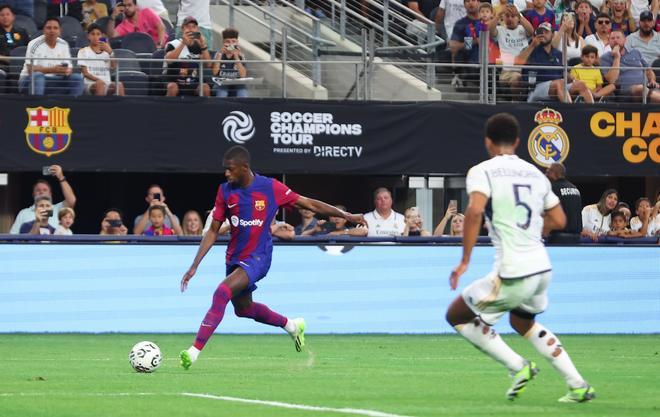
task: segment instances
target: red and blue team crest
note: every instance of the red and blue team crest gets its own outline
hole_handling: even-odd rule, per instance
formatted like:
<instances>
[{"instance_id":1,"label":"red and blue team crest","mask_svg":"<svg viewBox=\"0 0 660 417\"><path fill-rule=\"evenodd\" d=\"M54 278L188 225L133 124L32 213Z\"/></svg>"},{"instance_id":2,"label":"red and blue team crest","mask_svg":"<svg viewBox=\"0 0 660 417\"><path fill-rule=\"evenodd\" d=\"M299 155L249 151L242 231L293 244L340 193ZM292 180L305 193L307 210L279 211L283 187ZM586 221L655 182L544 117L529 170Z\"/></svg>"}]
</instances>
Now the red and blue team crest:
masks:
<instances>
[{"instance_id":1,"label":"red and blue team crest","mask_svg":"<svg viewBox=\"0 0 660 417\"><path fill-rule=\"evenodd\" d=\"M69 146L71 141L72 131L68 122L68 116L71 109L66 109L57 107L51 108L38 107L36 108L26 108L28 116L28 123L25 130L27 143L30 149L39 154L46 155L47 157L64 152Z\"/></svg>"},{"instance_id":2,"label":"red and blue team crest","mask_svg":"<svg viewBox=\"0 0 660 417\"><path fill-rule=\"evenodd\" d=\"M266 204L265 200L255 200L255 209L258 211L262 211L265 209L266 205Z\"/></svg>"}]
</instances>

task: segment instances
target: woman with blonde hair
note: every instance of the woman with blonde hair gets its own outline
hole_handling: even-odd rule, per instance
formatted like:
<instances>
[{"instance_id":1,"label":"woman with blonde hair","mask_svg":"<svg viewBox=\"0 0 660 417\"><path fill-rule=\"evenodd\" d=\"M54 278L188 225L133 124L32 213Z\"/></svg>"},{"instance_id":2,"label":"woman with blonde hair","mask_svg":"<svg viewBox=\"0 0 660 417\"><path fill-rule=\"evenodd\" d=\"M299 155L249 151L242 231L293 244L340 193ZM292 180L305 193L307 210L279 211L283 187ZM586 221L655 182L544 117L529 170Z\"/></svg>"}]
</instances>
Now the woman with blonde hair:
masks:
<instances>
[{"instance_id":1,"label":"woman with blonde hair","mask_svg":"<svg viewBox=\"0 0 660 417\"><path fill-rule=\"evenodd\" d=\"M444 216L434 231L433 236L455 236L462 237L463 233L464 215L457 212L457 203L452 200L447 208ZM451 219L449 235L444 233L446 227Z\"/></svg>"},{"instance_id":2,"label":"woman with blonde hair","mask_svg":"<svg viewBox=\"0 0 660 417\"><path fill-rule=\"evenodd\" d=\"M188 210L185 214L182 221L183 231L183 236L201 236L203 231L203 223L200 215L197 211L193 210Z\"/></svg>"}]
</instances>

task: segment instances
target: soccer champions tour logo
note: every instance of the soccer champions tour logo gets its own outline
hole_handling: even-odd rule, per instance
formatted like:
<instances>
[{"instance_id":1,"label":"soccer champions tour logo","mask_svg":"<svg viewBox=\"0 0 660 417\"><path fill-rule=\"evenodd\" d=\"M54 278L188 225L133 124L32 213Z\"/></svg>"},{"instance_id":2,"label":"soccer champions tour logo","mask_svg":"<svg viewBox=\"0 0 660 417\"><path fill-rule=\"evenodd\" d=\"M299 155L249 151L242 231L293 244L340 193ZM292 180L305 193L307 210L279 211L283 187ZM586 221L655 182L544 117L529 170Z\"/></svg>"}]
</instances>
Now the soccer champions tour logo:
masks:
<instances>
[{"instance_id":1,"label":"soccer champions tour logo","mask_svg":"<svg viewBox=\"0 0 660 417\"><path fill-rule=\"evenodd\" d=\"M239 111L232 111L229 116L225 117L222 123L222 130L224 135L227 140L242 145L244 144L253 137L255 133L255 129L253 121L251 117L243 112Z\"/></svg>"},{"instance_id":2,"label":"soccer champions tour logo","mask_svg":"<svg viewBox=\"0 0 660 417\"><path fill-rule=\"evenodd\" d=\"M660 112L649 112L645 117L639 112L613 112L601 111L592 115L590 122L590 130L597 138L618 138L625 139L622 146L622 154L627 162L637 164L649 160L656 164L660 163Z\"/></svg>"},{"instance_id":3,"label":"soccer champions tour logo","mask_svg":"<svg viewBox=\"0 0 660 417\"><path fill-rule=\"evenodd\" d=\"M25 130L27 144L32 151L49 157L64 152L69 146L71 142L72 130L69 125L68 120L70 109L56 107L52 108L36 107L38 108L25 108L28 115L28 121Z\"/></svg>"},{"instance_id":4,"label":"soccer champions tour logo","mask_svg":"<svg viewBox=\"0 0 660 417\"><path fill-rule=\"evenodd\" d=\"M533 129L528 138L528 147L529 153L535 163L543 167L548 167L553 163L560 163L564 161L568 155L570 148L570 143L567 133L558 125L563 122L562 115L558 111L548 108L544 108L535 114L534 121L540 125Z\"/></svg>"}]
</instances>

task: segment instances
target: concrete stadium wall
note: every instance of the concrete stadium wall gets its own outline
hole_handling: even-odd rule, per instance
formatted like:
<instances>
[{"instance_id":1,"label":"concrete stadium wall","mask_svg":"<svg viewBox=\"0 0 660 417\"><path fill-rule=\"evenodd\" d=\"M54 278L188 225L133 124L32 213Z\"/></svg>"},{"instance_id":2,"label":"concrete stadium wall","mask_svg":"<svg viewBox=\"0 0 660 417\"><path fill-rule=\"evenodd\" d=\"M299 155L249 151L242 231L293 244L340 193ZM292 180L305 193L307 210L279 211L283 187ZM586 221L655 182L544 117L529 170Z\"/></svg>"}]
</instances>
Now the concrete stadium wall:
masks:
<instances>
[{"instance_id":1,"label":"concrete stadium wall","mask_svg":"<svg viewBox=\"0 0 660 417\"><path fill-rule=\"evenodd\" d=\"M224 246L218 245L208 254L186 293L179 293L179 282L197 250L197 245L81 244L1 244L0 252L0 332L195 332L210 304L212 292L224 275ZM408 246L377 244L353 247L329 246L276 245L270 274L260 284L253 298L290 317L304 316L310 333L436 333L453 331L444 321L444 311L456 294L448 289L448 275L460 256L461 248L456 246ZM554 279L549 292L550 306L539 320L558 333L648 333L660 331L660 247L551 247L550 252L554 266ZM244 319L236 319L230 306L217 333L263 333L281 331ZM494 253L492 247L477 247L461 288L490 270ZM502 332L511 331L504 320L497 328Z\"/></svg>"}]
</instances>

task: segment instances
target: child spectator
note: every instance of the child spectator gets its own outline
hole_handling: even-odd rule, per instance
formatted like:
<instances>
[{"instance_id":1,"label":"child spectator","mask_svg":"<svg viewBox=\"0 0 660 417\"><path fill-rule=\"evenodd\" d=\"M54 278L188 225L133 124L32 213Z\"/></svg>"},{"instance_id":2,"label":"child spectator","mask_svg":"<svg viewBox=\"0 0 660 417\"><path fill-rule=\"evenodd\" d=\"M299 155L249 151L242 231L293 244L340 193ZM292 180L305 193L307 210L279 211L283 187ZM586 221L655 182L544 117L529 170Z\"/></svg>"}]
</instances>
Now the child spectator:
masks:
<instances>
[{"instance_id":1,"label":"child spectator","mask_svg":"<svg viewBox=\"0 0 660 417\"><path fill-rule=\"evenodd\" d=\"M478 29L477 32L479 33L483 31L489 32L489 27L492 21L495 21L493 12L493 8L491 3L484 3L486 2L480 4L479 9L479 17L480 21L478 25ZM490 36L488 36L489 41L488 46L488 60L489 64L495 64L500 55L500 51L497 42Z\"/></svg>"},{"instance_id":2,"label":"child spectator","mask_svg":"<svg viewBox=\"0 0 660 417\"><path fill-rule=\"evenodd\" d=\"M75 213L73 209L66 207L58 212L59 225L55 230L54 235L73 235L71 227L74 222L75 218Z\"/></svg>"},{"instance_id":3,"label":"child spectator","mask_svg":"<svg viewBox=\"0 0 660 417\"><path fill-rule=\"evenodd\" d=\"M533 8L525 10L523 14L532 25L534 29L538 28L540 24L546 22L550 24L553 30L557 29L556 28L556 23L554 11L546 8L546 0L532 0Z\"/></svg>"},{"instance_id":4,"label":"child spectator","mask_svg":"<svg viewBox=\"0 0 660 417\"><path fill-rule=\"evenodd\" d=\"M213 75L221 79L230 79L245 78L247 75L247 70L243 62L244 58L240 49L238 40L239 34L238 30L231 28L227 28L222 32L223 44L221 51L217 52L214 58L217 61L213 64L212 71ZM248 91L245 85L233 85L229 86L217 85L213 87L215 96L220 97L248 97Z\"/></svg>"},{"instance_id":5,"label":"child spectator","mask_svg":"<svg viewBox=\"0 0 660 417\"><path fill-rule=\"evenodd\" d=\"M620 237L627 237L631 232L626 226L626 221L624 213L620 211L613 211L610 215L610 230L607 234L607 236Z\"/></svg>"},{"instance_id":6,"label":"child spectator","mask_svg":"<svg viewBox=\"0 0 660 417\"><path fill-rule=\"evenodd\" d=\"M598 62L598 49L592 45L587 45L582 49L581 60L581 64L576 65L571 69L570 76L573 80L579 80L583 82L591 92L594 98L597 99L610 95L615 91L616 87L614 84L609 84L603 88L604 81L603 80L601 71L593 67Z\"/></svg>"},{"instance_id":7,"label":"child spectator","mask_svg":"<svg viewBox=\"0 0 660 417\"><path fill-rule=\"evenodd\" d=\"M97 0L85 0L82 6L82 17L83 15L82 24L85 29L87 29L93 23L98 19L102 17L108 16L108 12L106 4L97 2Z\"/></svg>"},{"instance_id":8,"label":"child spectator","mask_svg":"<svg viewBox=\"0 0 660 417\"><path fill-rule=\"evenodd\" d=\"M151 226L144 231L142 235L151 236L183 235L183 231L177 222L173 222L173 228L167 227L164 223L166 212L162 206L158 205L150 206L148 213Z\"/></svg>"},{"instance_id":9,"label":"child spectator","mask_svg":"<svg viewBox=\"0 0 660 417\"><path fill-rule=\"evenodd\" d=\"M595 17L592 10L590 3L586 0L579 0L577 4L576 10L577 16L577 31L578 35L585 39L588 36L596 33L595 22Z\"/></svg>"},{"instance_id":10,"label":"child spectator","mask_svg":"<svg viewBox=\"0 0 660 417\"><path fill-rule=\"evenodd\" d=\"M101 28L95 22L88 26L87 30L88 34L89 46L83 48L78 51L79 64L84 78L84 92L95 96L114 95L115 93L116 83L111 82L110 70L116 67L116 62L109 59L113 54L112 49L104 36ZM124 96L124 87L120 81L118 95Z\"/></svg>"},{"instance_id":11,"label":"child spectator","mask_svg":"<svg viewBox=\"0 0 660 417\"><path fill-rule=\"evenodd\" d=\"M203 231L203 226L201 217L197 211L194 210L190 210L184 214L183 221L183 236L201 236Z\"/></svg>"},{"instance_id":12,"label":"child spectator","mask_svg":"<svg viewBox=\"0 0 660 417\"><path fill-rule=\"evenodd\" d=\"M498 40L500 52L500 63L504 65L501 72L499 80L505 88L510 89L512 95L515 99L521 93L522 81L521 69L512 65L514 64L515 57L521 53L528 45L528 37L533 35L534 30L529 22L520 13L516 7L512 5L508 5L502 9L495 19L490 24L490 35ZM497 25L501 19L504 25Z\"/></svg>"}]
</instances>

